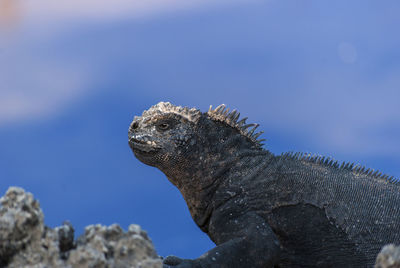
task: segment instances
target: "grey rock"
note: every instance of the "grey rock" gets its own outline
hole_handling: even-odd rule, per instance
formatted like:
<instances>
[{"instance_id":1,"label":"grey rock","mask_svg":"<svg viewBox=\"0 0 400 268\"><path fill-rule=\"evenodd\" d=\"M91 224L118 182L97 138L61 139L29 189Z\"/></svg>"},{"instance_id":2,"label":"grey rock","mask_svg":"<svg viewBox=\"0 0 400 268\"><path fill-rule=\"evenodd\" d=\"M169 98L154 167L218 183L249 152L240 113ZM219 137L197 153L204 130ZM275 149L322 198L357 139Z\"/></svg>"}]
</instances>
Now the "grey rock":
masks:
<instances>
[{"instance_id":1,"label":"grey rock","mask_svg":"<svg viewBox=\"0 0 400 268\"><path fill-rule=\"evenodd\" d=\"M115 268L123 267L154 268L162 267L162 262L156 253L152 243L146 233L137 225L130 225L128 231L124 232L120 226L116 224L110 226L92 225L86 227L85 232L75 242L74 237L74 230L71 224L67 222L60 226L53 229L45 226L43 221L44 217L38 201L34 199L33 194L25 192L22 188L10 187L6 193L0 200L0 267L7 267L11 268L22 267L43 268L47 267L84 268L94 267Z\"/></svg>"},{"instance_id":2,"label":"grey rock","mask_svg":"<svg viewBox=\"0 0 400 268\"><path fill-rule=\"evenodd\" d=\"M376 261L375 268L400 268L400 246L395 246L394 244L391 244L384 246L381 251L378 255Z\"/></svg>"}]
</instances>

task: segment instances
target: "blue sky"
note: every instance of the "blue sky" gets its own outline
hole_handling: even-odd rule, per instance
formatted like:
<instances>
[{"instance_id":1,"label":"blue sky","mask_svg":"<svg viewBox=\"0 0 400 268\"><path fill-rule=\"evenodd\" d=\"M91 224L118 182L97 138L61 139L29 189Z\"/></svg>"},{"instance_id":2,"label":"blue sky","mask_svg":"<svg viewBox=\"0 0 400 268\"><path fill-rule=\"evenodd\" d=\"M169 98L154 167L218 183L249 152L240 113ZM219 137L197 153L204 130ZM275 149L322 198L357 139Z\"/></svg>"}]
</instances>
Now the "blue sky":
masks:
<instances>
[{"instance_id":1,"label":"blue sky","mask_svg":"<svg viewBox=\"0 0 400 268\"><path fill-rule=\"evenodd\" d=\"M3 194L10 185L20 186L33 193L40 200L47 224L53 227L69 219L79 235L86 225L98 223L106 224L119 223L125 228L131 223L137 223L147 230L160 255L173 254L190 258L197 257L214 245L192 222L183 199L162 173L137 161L127 145L127 129L132 118L159 101L168 101L180 105L197 107L204 111L211 104L215 106L224 103L261 125L268 149L277 154L287 151L302 151L331 156L339 160L354 161L400 178L400 37L398 33L400 6L399 1L323 1L319 0L297 1L220 1L217 5L211 1L152 0L145 3L123 0L110 3L87 0L78 2L60 1L55 6L50 0L24 1L0 0L0 190Z\"/></svg>"}]
</instances>

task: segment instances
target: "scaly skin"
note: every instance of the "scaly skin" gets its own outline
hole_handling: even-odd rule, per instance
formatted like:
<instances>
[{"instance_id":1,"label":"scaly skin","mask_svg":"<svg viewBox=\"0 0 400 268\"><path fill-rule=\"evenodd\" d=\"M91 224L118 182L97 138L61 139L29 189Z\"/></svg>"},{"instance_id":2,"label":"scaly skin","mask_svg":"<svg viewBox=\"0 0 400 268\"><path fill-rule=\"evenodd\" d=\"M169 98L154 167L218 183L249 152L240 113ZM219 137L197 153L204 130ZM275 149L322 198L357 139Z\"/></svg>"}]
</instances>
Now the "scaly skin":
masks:
<instances>
[{"instance_id":1,"label":"scaly skin","mask_svg":"<svg viewBox=\"0 0 400 268\"><path fill-rule=\"evenodd\" d=\"M169 256L164 261L164 267L255 267L372 267L376 256L384 244L400 242L400 184L385 176L348 164L340 166L329 159L296 154L288 154L277 156L262 148L253 129L248 131L245 120L238 121L239 114L235 112L229 113L223 105L206 113L161 102L134 119L129 130L129 143L136 157L144 163L160 169L181 192L196 223L211 239L217 246L198 258L193 260Z\"/></svg>"}]
</instances>

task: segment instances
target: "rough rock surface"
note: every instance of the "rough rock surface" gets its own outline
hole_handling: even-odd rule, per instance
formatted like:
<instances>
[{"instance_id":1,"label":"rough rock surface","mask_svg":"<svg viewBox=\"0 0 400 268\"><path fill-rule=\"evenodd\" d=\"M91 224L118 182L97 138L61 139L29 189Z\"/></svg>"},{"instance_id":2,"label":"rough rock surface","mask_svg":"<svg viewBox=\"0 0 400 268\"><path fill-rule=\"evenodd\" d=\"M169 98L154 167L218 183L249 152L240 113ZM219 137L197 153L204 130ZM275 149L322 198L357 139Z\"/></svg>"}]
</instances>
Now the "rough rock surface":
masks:
<instances>
[{"instance_id":1,"label":"rough rock surface","mask_svg":"<svg viewBox=\"0 0 400 268\"><path fill-rule=\"evenodd\" d=\"M0 200L0 267L33 267L37 268L52 267L68 267L72 268L97 267L101 268L116 267L130 267L153 268L162 267L162 262L156 253L152 244L146 233L137 225L130 225L126 233L116 224L110 226L92 225L86 227L85 233L74 241L74 230L71 224L67 223L53 229L45 226L43 221L44 217L38 201L34 199L33 195L18 187L10 187L6 193Z\"/></svg>"},{"instance_id":2,"label":"rough rock surface","mask_svg":"<svg viewBox=\"0 0 400 268\"><path fill-rule=\"evenodd\" d=\"M383 247L383 248L379 254L378 254L375 266L375 268L400 268L400 246L397 246L397 248L394 244L390 244Z\"/></svg>"}]
</instances>

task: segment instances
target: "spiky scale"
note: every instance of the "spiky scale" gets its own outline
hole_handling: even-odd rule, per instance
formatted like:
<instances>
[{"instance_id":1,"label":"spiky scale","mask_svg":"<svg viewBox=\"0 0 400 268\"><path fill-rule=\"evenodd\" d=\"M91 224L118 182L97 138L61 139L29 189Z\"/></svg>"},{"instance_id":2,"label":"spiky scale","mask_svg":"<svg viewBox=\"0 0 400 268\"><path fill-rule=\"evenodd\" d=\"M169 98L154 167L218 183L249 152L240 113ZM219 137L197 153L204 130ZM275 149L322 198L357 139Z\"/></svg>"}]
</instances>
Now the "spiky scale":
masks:
<instances>
[{"instance_id":1,"label":"spiky scale","mask_svg":"<svg viewBox=\"0 0 400 268\"><path fill-rule=\"evenodd\" d=\"M245 130L249 128L250 127L252 127L256 124L252 123L251 124L247 124L241 127L244 131Z\"/></svg>"},{"instance_id":2,"label":"spiky scale","mask_svg":"<svg viewBox=\"0 0 400 268\"><path fill-rule=\"evenodd\" d=\"M373 174L373 176L377 176L379 174L379 170L376 170Z\"/></svg>"},{"instance_id":3,"label":"spiky scale","mask_svg":"<svg viewBox=\"0 0 400 268\"><path fill-rule=\"evenodd\" d=\"M236 117L235 115L234 121L237 122L240 116L240 112L237 112Z\"/></svg>"},{"instance_id":4,"label":"spiky scale","mask_svg":"<svg viewBox=\"0 0 400 268\"><path fill-rule=\"evenodd\" d=\"M243 128L243 125L245 125L246 121L248 118L249 117L245 117L243 118L238 122L237 123L238 126L242 128Z\"/></svg>"},{"instance_id":5,"label":"spiky scale","mask_svg":"<svg viewBox=\"0 0 400 268\"><path fill-rule=\"evenodd\" d=\"M250 130L248 134L250 135L248 136L252 136L256 129L258 128L259 124L255 124L253 128Z\"/></svg>"},{"instance_id":6,"label":"spiky scale","mask_svg":"<svg viewBox=\"0 0 400 268\"><path fill-rule=\"evenodd\" d=\"M265 132L261 131L253 135L254 139L256 139Z\"/></svg>"},{"instance_id":7,"label":"spiky scale","mask_svg":"<svg viewBox=\"0 0 400 268\"><path fill-rule=\"evenodd\" d=\"M336 160L333 165L336 167L339 167L339 162Z\"/></svg>"},{"instance_id":8,"label":"spiky scale","mask_svg":"<svg viewBox=\"0 0 400 268\"><path fill-rule=\"evenodd\" d=\"M224 110L222 114L225 118L227 118L229 113L229 110L231 109L228 108Z\"/></svg>"},{"instance_id":9,"label":"spiky scale","mask_svg":"<svg viewBox=\"0 0 400 268\"><path fill-rule=\"evenodd\" d=\"M230 121L234 121L235 116L236 118L237 110L233 110L229 115L228 118Z\"/></svg>"},{"instance_id":10,"label":"spiky scale","mask_svg":"<svg viewBox=\"0 0 400 268\"><path fill-rule=\"evenodd\" d=\"M219 113L225 109L225 104L220 104L222 105L217 106L215 110L214 111L215 113Z\"/></svg>"}]
</instances>

